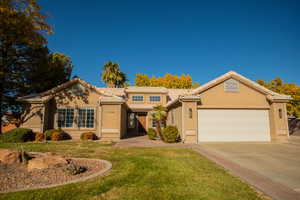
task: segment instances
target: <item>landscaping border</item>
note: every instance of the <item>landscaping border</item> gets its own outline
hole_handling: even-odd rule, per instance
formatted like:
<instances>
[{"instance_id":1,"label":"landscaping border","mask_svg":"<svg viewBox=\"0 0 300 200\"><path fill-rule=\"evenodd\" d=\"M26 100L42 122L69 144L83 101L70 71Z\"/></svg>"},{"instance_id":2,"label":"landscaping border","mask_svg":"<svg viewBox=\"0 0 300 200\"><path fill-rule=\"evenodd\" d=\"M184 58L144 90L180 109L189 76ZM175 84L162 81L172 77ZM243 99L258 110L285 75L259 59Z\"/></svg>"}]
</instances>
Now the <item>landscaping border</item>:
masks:
<instances>
[{"instance_id":1,"label":"landscaping border","mask_svg":"<svg viewBox=\"0 0 300 200\"><path fill-rule=\"evenodd\" d=\"M0 191L1 194L6 193L22 191L28 190L43 189L50 188L63 185L85 181L96 177L105 175L112 167L112 163L106 160L99 159L81 158L72 158L70 159L79 160L85 160L96 161L100 161L105 164L105 167L99 171L88 176L77 178L79 179L74 179L63 183L53 184L43 186L39 186L30 188L23 188L10 190L4 191Z\"/></svg>"}]
</instances>

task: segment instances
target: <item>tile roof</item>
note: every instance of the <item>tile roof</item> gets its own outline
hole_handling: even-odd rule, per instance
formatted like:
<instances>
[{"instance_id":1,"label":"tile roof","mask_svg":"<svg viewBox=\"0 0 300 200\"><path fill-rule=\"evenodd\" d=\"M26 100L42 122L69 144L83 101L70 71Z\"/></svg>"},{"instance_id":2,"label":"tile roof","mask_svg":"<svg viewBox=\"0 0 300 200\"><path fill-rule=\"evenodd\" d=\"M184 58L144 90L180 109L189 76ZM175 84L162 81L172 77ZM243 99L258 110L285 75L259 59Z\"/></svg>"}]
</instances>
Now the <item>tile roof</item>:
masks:
<instances>
[{"instance_id":1,"label":"tile roof","mask_svg":"<svg viewBox=\"0 0 300 200\"><path fill-rule=\"evenodd\" d=\"M147 93L168 93L168 89L163 87L141 87L132 86L125 88L125 92L128 93L136 92Z\"/></svg>"}]
</instances>

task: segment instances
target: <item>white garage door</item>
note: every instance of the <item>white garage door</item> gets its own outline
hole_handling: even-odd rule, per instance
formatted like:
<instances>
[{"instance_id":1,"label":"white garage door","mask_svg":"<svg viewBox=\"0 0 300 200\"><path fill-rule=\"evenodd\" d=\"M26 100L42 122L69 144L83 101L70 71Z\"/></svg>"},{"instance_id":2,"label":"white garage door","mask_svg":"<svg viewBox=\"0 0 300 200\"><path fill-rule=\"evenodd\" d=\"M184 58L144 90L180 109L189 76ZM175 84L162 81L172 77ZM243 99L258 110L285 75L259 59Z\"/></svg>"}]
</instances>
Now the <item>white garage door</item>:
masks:
<instances>
[{"instance_id":1,"label":"white garage door","mask_svg":"<svg viewBox=\"0 0 300 200\"><path fill-rule=\"evenodd\" d=\"M198 109L198 138L199 142L219 142L252 141L270 141L270 136L269 119L268 110L257 110L227 109Z\"/></svg>"}]
</instances>

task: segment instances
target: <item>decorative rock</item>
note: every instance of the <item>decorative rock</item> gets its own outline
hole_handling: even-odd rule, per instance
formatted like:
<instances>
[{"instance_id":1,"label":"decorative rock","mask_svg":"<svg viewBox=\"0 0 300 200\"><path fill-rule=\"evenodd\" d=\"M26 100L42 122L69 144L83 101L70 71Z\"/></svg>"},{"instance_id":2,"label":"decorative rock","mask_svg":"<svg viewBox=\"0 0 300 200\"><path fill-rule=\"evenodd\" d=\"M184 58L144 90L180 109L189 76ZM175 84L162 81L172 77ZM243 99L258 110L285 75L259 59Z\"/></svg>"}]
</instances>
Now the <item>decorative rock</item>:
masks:
<instances>
[{"instance_id":1,"label":"decorative rock","mask_svg":"<svg viewBox=\"0 0 300 200\"><path fill-rule=\"evenodd\" d=\"M0 149L0 162L4 163L5 164L14 164L21 163L21 154L20 152L7 149Z\"/></svg>"},{"instance_id":2,"label":"decorative rock","mask_svg":"<svg viewBox=\"0 0 300 200\"><path fill-rule=\"evenodd\" d=\"M45 154L48 156L56 156L58 154L54 152L46 152Z\"/></svg>"},{"instance_id":3,"label":"decorative rock","mask_svg":"<svg viewBox=\"0 0 300 200\"><path fill-rule=\"evenodd\" d=\"M50 156L51 155L47 155L39 157L38 157L28 161L27 170L30 171L34 170L35 169L43 169L60 164L68 164L68 161L64 158L61 156L56 155Z\"/></svg>"}]
</instances>

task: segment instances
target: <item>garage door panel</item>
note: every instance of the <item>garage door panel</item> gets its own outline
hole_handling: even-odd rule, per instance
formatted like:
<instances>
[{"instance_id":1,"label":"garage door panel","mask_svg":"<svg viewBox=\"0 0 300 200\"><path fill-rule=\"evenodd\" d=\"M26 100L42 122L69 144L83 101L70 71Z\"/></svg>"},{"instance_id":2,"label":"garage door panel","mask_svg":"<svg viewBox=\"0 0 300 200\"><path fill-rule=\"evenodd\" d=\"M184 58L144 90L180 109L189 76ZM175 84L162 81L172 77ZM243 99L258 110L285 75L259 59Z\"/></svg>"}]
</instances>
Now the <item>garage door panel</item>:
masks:
<instances>
[{"instance_id":1,"label":"garage door panel","mask_svg":"<svg viewBox=\"0 0 300 200\"><path fill-rule=\"evenodd\" d=\"M199 109L198 112L198 140L201 142L217 142L242 141L270 141L269 119L268 110L247 110L213 109Z\"/></svg>"}]
</instances>

